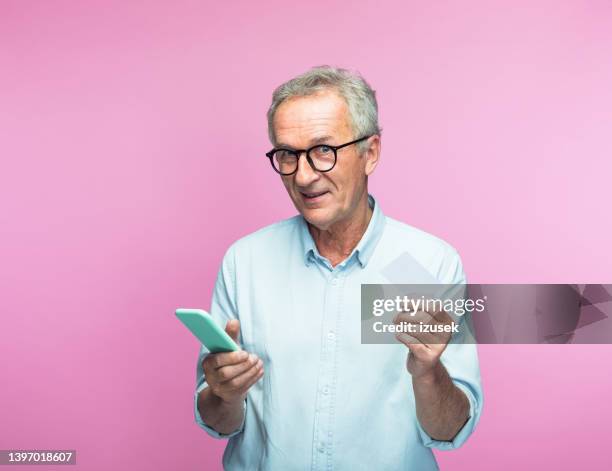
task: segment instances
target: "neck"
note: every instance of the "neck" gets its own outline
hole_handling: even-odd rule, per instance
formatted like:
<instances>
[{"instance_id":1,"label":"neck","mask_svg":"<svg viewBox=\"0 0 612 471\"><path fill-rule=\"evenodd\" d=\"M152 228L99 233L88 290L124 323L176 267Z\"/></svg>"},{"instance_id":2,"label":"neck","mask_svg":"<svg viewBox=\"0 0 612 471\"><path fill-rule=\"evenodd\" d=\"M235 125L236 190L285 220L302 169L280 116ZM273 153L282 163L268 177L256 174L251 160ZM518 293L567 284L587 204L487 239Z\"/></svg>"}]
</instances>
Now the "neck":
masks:
<instances>
[{"instance_id":1,"label":"neck","mask_svg":"<svg viewBox=\"0 0 612 471\"><path fill-rule=\"evenodd\" d=\"M366 191L365 196L361 199L352 214L344 220L336 222L326 230L322 230L308 223L309 230L320 254L329 260L333 267L337 265L347 258L360 241L367 228L373 213L368 203L368 196Z\"/></svg>"}]
</instances>

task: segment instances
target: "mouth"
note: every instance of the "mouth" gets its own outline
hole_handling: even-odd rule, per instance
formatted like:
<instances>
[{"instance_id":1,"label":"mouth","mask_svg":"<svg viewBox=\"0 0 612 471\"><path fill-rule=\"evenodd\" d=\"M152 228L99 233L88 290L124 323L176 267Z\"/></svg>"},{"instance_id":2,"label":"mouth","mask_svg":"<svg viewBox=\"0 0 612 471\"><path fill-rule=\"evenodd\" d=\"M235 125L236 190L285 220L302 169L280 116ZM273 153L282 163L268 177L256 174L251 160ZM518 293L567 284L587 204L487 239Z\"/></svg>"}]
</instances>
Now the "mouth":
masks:
<instances>
[{"instance_id":1,"label":"mouth","mask_svg":"<svg viewBox=\"0 0 612 471\"><path fill-rule=\"evenodd\" d=\"M323 198L327 193L330 193L327 191L324 191L320 192L300 192L305 202L317 202Z\"/></svg>"}]
</instances>

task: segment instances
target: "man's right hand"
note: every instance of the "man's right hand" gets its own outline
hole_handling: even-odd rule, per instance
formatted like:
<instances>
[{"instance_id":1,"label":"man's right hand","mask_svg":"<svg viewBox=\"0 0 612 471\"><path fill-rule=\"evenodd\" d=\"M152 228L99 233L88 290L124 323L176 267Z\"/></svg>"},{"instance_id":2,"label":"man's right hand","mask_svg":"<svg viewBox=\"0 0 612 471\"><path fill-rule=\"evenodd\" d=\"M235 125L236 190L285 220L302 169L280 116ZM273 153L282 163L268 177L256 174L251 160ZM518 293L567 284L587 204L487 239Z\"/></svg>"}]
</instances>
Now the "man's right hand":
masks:
<instances>
[{"instance_id":1,"label":"man's right hand","mask_svg":"<svg viewBox=\"0 0 612 471\"><path fill-rule=\"evenodd\" d=\"M243 402L250 387L258 381L263 375L263 361L254 354L241 349L240 351L209 354L202 362L206 381L211 392L227 404L236 404ZM234 319L227 322L225 330L237 344L240 325L239 321Z\"/></svg>"}]
</instances>

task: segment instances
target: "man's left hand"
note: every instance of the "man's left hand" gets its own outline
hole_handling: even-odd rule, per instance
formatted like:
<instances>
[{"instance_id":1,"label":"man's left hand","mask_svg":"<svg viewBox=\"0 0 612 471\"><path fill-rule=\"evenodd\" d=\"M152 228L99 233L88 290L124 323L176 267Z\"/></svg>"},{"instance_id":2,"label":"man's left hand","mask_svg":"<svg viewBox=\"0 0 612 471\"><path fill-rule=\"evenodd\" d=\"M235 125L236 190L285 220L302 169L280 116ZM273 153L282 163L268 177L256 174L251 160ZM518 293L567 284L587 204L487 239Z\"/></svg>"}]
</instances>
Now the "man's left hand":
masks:
<instances>
[{"instance_id":1,"label":"man's left hand","mask_svg":"<svg viewBox=\"0 0 612 471\"><path fill-rule=\"evenodd\" d=\"M407 360L407 368L413 379L424 378L429 376L434 377L441 356L451 338L452 332L445 332L444 326L453 326L453 320L446 312L442 311L419 311L413 312L400 311L394 318L393 322L398 325L404 322L415 326L412 332L399 332L395 334L396 338L410 349ZM429 324L432 328L421 327Z\"/></svg>"}]
</instances>

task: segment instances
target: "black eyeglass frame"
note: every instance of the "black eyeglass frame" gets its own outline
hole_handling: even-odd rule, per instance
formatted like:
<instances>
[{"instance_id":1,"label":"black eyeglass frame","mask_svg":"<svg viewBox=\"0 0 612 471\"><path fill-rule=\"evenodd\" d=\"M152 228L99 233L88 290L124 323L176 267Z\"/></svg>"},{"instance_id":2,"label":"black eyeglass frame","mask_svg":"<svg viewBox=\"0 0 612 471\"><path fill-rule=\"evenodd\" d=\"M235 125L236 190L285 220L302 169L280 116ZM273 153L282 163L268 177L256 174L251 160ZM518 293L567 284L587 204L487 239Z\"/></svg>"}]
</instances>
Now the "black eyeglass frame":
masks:
<instances>
[{"instance_id":1,"label":"black eyeglass frame","mask_svg":"<svg viewBox=\"0 0 612 471\"><path fill-rule=\"evenodd\" d=\"M277 173L283 176L287 176L296 173L299 167L299 159L302 153L306 153L306 159L313 170L324 173L332 170L335 166L337 162L337 151L340 149L365 140L375 135L376 134L371 134L341 145L335 146L327 144L318 144L306 149L290 149L282 147L280 148L275 148L265 154L269 159L272 167ZM334 153L334 163L328 170L320 170L316 168L310 156L310 152L315 149L322 146L331 148ZM296 156L296 166L294 171L289 173L283 173L274 165L273 158L275 153L282 150L286 151Z\"/></svg>"}]
</instances>

